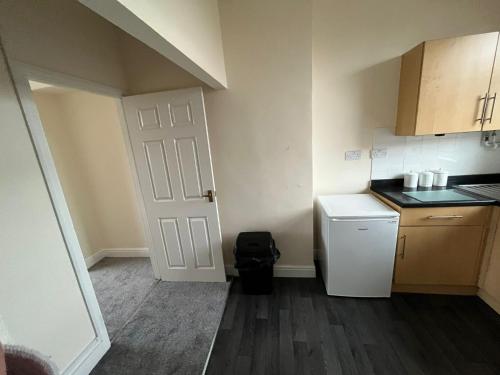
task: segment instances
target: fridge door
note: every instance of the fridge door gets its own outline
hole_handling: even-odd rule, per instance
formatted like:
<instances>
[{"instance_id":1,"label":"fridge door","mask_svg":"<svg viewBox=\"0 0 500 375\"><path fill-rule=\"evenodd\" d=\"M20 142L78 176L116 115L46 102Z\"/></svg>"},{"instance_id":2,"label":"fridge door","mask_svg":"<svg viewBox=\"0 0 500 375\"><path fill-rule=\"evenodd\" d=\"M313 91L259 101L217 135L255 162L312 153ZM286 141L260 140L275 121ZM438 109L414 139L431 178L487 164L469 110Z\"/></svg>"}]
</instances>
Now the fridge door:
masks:
<instances>
[{"instance_id":1,"label":"fridge door","mask_svg":"<svg viewBox=\"0 0 500 375\"><path fill-rule=\"evenodd\" d=\"M331 295L358 297L390 297L397 237L398 225L399 218L353 220L330 220L330 227L329 266L330 274L328 280L327 292Z\"/></svg>"}]
</instances>

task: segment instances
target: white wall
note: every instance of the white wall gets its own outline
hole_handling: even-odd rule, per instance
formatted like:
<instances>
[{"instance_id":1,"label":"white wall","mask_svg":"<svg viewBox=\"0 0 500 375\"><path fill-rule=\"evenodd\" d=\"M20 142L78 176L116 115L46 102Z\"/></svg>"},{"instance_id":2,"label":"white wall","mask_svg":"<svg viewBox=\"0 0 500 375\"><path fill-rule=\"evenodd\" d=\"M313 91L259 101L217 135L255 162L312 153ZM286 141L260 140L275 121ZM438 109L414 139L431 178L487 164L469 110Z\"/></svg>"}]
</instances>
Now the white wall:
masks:
<instances>
[{"instance_id":1,"label":"white wall","mask_svg":"<svg viewBox=\"0 0 500 375\"><path fill-rule=\"evenodd\" d=\"M0 130L0 227L0 321L3 328L0 332L8 332L10 338L8 342L27 346L52 357L61 371L96 337L73 270L27 129L2 56L0 54L0 111L3 120Z\"/></svg>"},{"instance_id":2,"label":"white wall","mask_svg":"<svg viewBox=\"0 0 500 375\"><path fill-rule=\"evenodd\" d=\"M372 142L372 131L376 128L394 128L398 93L400 60L399 56L423 40L498 30L500 26L500 2L493 0L386 0L382 1L364 0L349 1L313 0L313 140L314 194L348 193L361 192L367 188L370 178L371 163L369 152ZM360 149L364 152L361 161L344 161L344 151Z\"/></svg>"},{"instance_id":3,"label":"white wall","mask_svg":"<svg viewBox=\"0 0 500 375\"><path fill-rule=\"evenodd\" d=\"M450 175L486 174L491 173L500 173L500 149L487 148L481 145L481 132L449 134L440 137L432 136L417 136L413 137L395 136L392 129L380 128L373 131L373 148L387 149L387 158L373 159L371 177L373 179L384 179L401 178L405 172L413 171L417 172L428 170L442 169L448 171Z\"/></svg>"},{"instance_id":4,"label":"white wall","mask_svg":"<svg viewBox=\"0 0 500 375\"><path fill-rule=\"evenodd\" d=\"M116 99L74 90L49 89L35 90L34 96L65 196L84 256L87 257L102 249L134 249L146 247L132 176L121 127Z\"/></svg>"},{"instance_id":5,"label":"white wall","mask_svg":"<svg viewBox=\"0 0 500 375\"><path fill-rule=\"evenodd\" d=\"M152 0L146 1L124 0L80 0L80 2L121 28L131 35L174 62L213 88L223 88L227 86L217 0Z\"/></svg>"},{"instance_id":6,"label":"white wall","mask_svg":"<svg viewBox=\"0 0 500 375\"><path fill-rule=\"evenodd\" d=\"M280 264L312 265L312 208L311 77L311 10L309 1L267 0L241 1L224 0L219 2L229 90L206 92L206 105L222 231L225 264L233 263L232 250L235 238L240 231L271 230L282 253Z\"/></svg>"}]
</instances>

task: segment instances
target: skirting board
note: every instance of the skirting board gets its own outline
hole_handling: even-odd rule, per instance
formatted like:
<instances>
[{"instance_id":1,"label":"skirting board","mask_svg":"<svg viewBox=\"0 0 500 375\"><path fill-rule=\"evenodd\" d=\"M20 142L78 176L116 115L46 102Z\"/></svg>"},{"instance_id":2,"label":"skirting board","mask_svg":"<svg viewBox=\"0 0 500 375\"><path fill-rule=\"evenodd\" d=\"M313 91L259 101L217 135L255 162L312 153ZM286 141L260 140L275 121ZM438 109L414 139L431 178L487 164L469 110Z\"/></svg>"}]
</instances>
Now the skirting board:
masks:
<instances>
[{"instance_id":1,"label":"skirting board","mask_svg":"<svg viewBox=\"0 0 500 375\"><path fill-rule=\"evenodd\" d=\"M107 351L109 350L110 346L110 342L107 337L106 340L95 338L70 364L67 368L61 371L61 375L84 375L89 374L92 370L102 358Z\"/></svg>"},{"instance_id":2,"label":"skirting board","mask_svg":"<svg viewBox=\"0 0 500 375\"><path fill-rule=\"evenodd\" d=\"M482 289L479 289L477 294L483 301L499 314L500 314L500 302L488 293Z\"/></svg>"},{"instance_id":3,"label":"skirting board","mask_svg":"<svg viewBox=\"0 0 500 375\"><path fill-rule=\"evenodd\" d=\"M90 256L85 258L85 261L88 269L94 265L104 258L109 257L149 257L149 248L112 248L110 249L102 249Z\"/></svg>"},{"instance_id":4,"label":"skirting board","mask_svg":"<svg viewBox=\"0 0 500 375\"><path fill-rule=\"evenodd\" d=\"M314 265L306 265L302 266L290 265L274 265L274 277L279 277L302 278L316 278L316 270ZM233 265L227 265L226 263L225 268L226 275L233 276L238 276L238 272Z\"/></svg>"}]
</instances>

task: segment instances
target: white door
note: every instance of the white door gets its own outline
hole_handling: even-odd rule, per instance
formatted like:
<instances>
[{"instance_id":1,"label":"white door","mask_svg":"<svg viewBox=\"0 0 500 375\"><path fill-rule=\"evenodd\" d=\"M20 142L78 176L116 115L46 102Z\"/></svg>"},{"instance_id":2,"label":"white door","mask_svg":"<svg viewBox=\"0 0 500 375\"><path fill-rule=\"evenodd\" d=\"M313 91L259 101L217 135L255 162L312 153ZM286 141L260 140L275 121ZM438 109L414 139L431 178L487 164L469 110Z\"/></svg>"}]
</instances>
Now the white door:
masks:
<instances>
[{"instance_id":1,"label":"white door","mask_svg":"<svg viewBox=\"0 0 500 375\"><path fill-rule=\"evenodd\" d=\"M124 97L123 101L126 120L153 243L153 250L162 280L177 281L226 281L222 255L220 227L216 200L202 89L195 88Z\"/></svg>"}]
</instances>

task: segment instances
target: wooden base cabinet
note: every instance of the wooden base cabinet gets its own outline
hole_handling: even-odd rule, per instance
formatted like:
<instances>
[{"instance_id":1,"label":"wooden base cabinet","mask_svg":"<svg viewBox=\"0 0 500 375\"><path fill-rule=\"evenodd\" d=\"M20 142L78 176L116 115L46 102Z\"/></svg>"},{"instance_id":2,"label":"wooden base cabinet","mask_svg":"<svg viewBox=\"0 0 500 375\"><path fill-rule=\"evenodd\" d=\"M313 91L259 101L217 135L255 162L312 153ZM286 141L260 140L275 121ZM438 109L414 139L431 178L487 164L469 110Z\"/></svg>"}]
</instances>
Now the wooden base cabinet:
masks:
<instances>
[{"instance_id":1,"label":"wooden base cabinet","mask_svg":"<svg viewBox=\"0 0 500 375\"><path fill-rule=\"evenodd\" d=\"M478 279L484 247L484 240L491 211L489 207L479 206L467 207L411 208L400 208L400 223L394 273L393 292L437 293L448 294L461 294L476 295Z\"/></svg>"},{"instance_id":2,"label":"wooden base cabinet","mask_svg":"<svg viewBox=\"0 0 500 375\"><path fill-rule=\"evenodd\" d=\"M491 226L490 227L490 234L488 239L484 262L482 279L480 285L479 296L494 309L500 314L500 207L495 207Z\"/></svg>"},{"instance_id":3,"label":"wooden base cabinet","mask_svg":"<svg viewBox=\"0 0 500 375\"><path fill-rule=\"evenodd\" d=\"M396 284L417 285L462 285L467 286L476 285L481 251L481 242L483 231L482 226L434 226L430 227L423 226L419 227L400 227L394 280Z\"/></svg>"}]
</instances>

